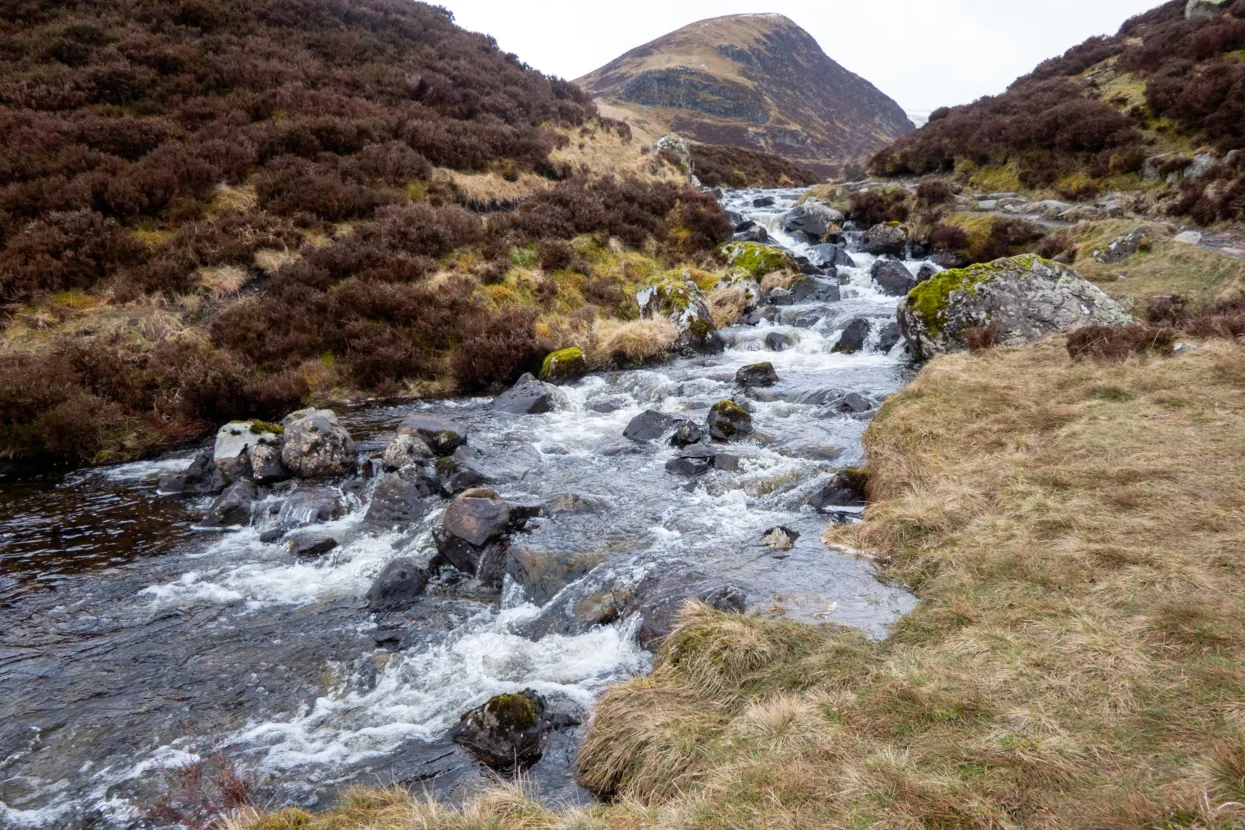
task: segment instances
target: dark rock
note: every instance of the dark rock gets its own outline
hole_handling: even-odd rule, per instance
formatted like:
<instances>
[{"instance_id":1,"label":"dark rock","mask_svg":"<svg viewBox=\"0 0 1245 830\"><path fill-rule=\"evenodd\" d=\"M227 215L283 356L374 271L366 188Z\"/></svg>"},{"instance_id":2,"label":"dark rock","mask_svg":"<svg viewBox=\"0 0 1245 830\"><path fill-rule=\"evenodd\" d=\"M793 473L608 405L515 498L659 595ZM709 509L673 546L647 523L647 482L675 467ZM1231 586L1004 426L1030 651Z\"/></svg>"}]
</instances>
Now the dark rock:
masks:
<instances>
[{"instance_id":1,"label":"dark rock","mask_svg":"<svg viewBox=\"0 0 1245 830\"><path fill-rule=\"evenodd\" d=\"M480 707L464 714L450 733L451 739L469 749L485 764L497 770L526 769L541 760L546 740L553 727L546 711L545 698L530 689L521 693L499 695Z\"/></svg>"},{"instance_id":2,"label":"dark rock","mask_svg":"<svg viewBox=\"0 0 1245 830\"><path fill-rule=\"evenodd\" d=\"M869 229L861 240L861 247L864 252L877 256L889 255L901 258L905 255L908 243L908 235L907 230L903 225L889 224L880 224Z\"/></svg>"},{"instance_id":3,"label":"dark rock","mask_svg":"<svg viewBox=\"0 0 1245 830\"><path fill-rule=\"evenodd\" d=\"M736 404L730 401L721 401L712 407L708 416L708 426L711 439L722 441L728 441L747 436L752 433L752 418L748 412Z\"/></svg>"},{"instance_id":4,"label":"dark rock","mask_svg":"<svg viewBox=\"0 0 1245 830\"><path fill-rule=\"evenodd\" d=\"M411 466L385 476L377 487L365 518L366 523L386 525L413 524L422 520L431 509L432 505L428 500L437 491L437 483L430 478L423 469L417 466Z\"/></svg>"},{"instance_id":5,"label":"dark rock","mask_svg":"<svg viewBox=\"0 0 1245 830\"><path fill-rule=\"evenodd\" d=\"M495 491L485 489L474 489L461 494L447 511L442 526L433 534L439 554L457 570L476 577L484 584L494 588L500 587L505 570L509 545L508 534L523 527L527 520L536 516L540 511L539 505L518 505L502 500Z\"/></svg>"},{"instance_id":6,"label":"dark rock","mask_svg":"<svg viewBox=\"0 0 1245 830\"><path fill-rule=\"evenodd\" d=\"M744 241L762 244L768 243L770 239L770 235L765 228L754 224L752 227L744 231L735 233L734 239L738 241Z\"/></svg>"},{"instance_id":7,"label":"dark rock","mask_svg":"<svg viewBox=\"0 0 1245 830\"><path fill-rule=\"evenodd\" d=\"M702 442L705 437L704 431L700 425L690 421L680 421L677 426L670 440L670 445L681 449Z\"/></svg>"},{"instance_id":8,"label":"dark rock","mask_svg":"<svg viewBox=\"0 0 1245 830\"><path fill-rule=\"evenodd\" d=\"M445 419L423 415L413 415L406 418L398 428L398 435L411 435L419 438L438 456L449 456L468 442L468 430L461 424Z\"/></svg>"},{"instance_id":9,"label":"dark rock","mask_svg":"<svg viewBox=\"0 0 1245 830\"><path fill-rule=\"evenodd\" d=\"M681 332L674 346L675 352L684 357L709 356L724 353L727 343L717 330L694 324Z\"/></svg>"},{"instance_id":10,"label":"dark rock","mask_svg":"<svg viewBox=\"0 0 1245 830\"><path fill-rule=\"evenodd\" d=\"M918 283L925 282L940 273L939 269L933 264L927 262L921 265L916 278Z\"/></svg>"},{"instance_id":11,"label":"dark rock","mask_svg":"<svg viewBox=\"0 0 1245 830\"><path fill-rule=\"evenodd\" d=\"M330 552L338 546L338 540L326 535L302 535L289 540L288 547L290 553L299 557L316 557Z\"/></svg>"},{"instance_id":12,"label":"dark rock","mask_svg":"<svg viewBox=\"0 0 1245 830\"><path fill-rule=\"evenodd\" d=\"M287 529L283 528L272 528L262 532L259 538L260 542L266 544L274 543L281 540L287 534Z\"/></svg>"},{"instance_id":13,"label":"dark rock","mask_svg":"<svg viewBox=\"0 0 1245 830\"><path fill-rule=\"evenodd\" d=\"M731 472L739 470L739 458L714 447L702 444L687 446L677 457L667 462L665 468L668 473L688 478L696 478L705 474L714 469Z\"/></svg>"},{"instance_id":14,"label":"dark rock","mask_svg":"<svg viewBox=\"0 0 1245 830\"><path fill-rule=\"evenodd\" d=\"M874 403L867 398L857 393L852 392L827 404L832 411L846 414L851 413L857 414L872 411L875 407Z\"/></svg>"},{"instance_id":15,"label":"dark rock","mask_svg":"<svg viewBox=\"0 0 1245 830\"><path fill-rule=\"evenodd\" d=\"M765 341L766 345L769 350L779 352L787 350L793 347L795 342L792 337L784 333L778 332L771 332L766 335Z\"/></svg>"},{"instance_id":16,"label":"dark rock","mask_svg":"<svg viewBox=\"0 0 1245 830\"><path fill-rule=\"evenodd\" d=\"M650 410L633 418L623 433L624 437L634 441L653 441L658 439L675 427L676 419L669 415Z\"/></svg>"},{"instance_id":17,"label":"dark rock","mask_svg":"<svg viewBox=\"0 0 1245 830\"><path fill-rule=\"evenodd\" d=\"M889 260L878 260L871 269L871 277L884 294L891 296L905 296L917 285L917 281L903 263Z\"/></svg>"},{"instance_id":18,"label":"dark rock","mask_svg":"<svg viewBox=\"0 0 1245 830\"><path fill-rule=\"evenodd\" d=\"M570 583L584 576L600 562L599 558L585 557L578 552L548 551L526 545L513 545L507 553L505 572L515 583L523 587L526 600L539 607L547 603Z\"/></svg>"},{"instance_id":19,"label":"dark rock","mask_svg":"<svg viewBox=\"0 0 1245 830\"><path fill-rule=\"evenodd\" d=\"M772 363L764 362L743 367L737 371L735 383L745 388L760 387L769 387L777 384L780 380Z\"/></svg>"},{"instance_id":20,"label":"dark rock","mask_svg":"<svg viewBox=\"0 0 1245 830\"><path fill-rule=\"evenodd\" d=\"M831 350L836 353L851 354L859 352L863 349L871 328L869 320L865 318L857 318L849 323L842 333L839 341Z\"/></svg>"},{"instance_id":21,"label":"dark rock","mask_svg":"<svg viewBox=\"0 0 1245 830\"><path fill-rule=\"evenodd\" d=\"M814 245L809 251L810 259L813 264L823 267L829 266L853 268L857 266L852 258L844 249L842 245L830 244Z\"/></svg>"},{"instance_id":22,"label":"dark rock","mask_svg":"<svg viewBox=\"0 0 1245 830\"><path fill-rule=\"evenodd\" d=\"M776 204L776 200L772 197L760 197L753 200L753 207L758 208L763 208L772 207Z\"/></svg>"},{"instance_id":23,"label":"dark rock","mask_svg":"<svg viewBox=\"0 0 1245 830\"><path fill-rule=\"evenodd\" d=\"M224 475L213 459L213 450L207 448L195 457L185 472L162 478L158 484L158 492L167 495L206 495L219 494L225 489L226 483Z\"/></svg>"},{"instance_id":24,"label":"dark rock","mask_svg":"<svg viewBox=\"0 0 1245 830\"><path fill-rule=\"evenodd\" d=\"M282 459L282 449L277 446L259 444L248 447L247 454L251 470L251 478L259 484L273 484L288 480L291 476Z\"/></svg>"},{"instance_id":25,"label":"dark rock","mask_svg":"<svg viewBox=\"0 0 1245 830\"><path fill-rule=\"evenodd\" d=\"M771 305L776 306L791 306L795 302L793 294L790 290L779 287L770 290L766 296L766 302Z\"/></svg>"},{"instance_id":26,"label":"dark rock","mask_svg":"<svg viewBox=\"0 0 1245 830\"><path fill-rule=\"evenodd\" d=\"M689 601L700 601L717 610L732 613L743 613L746 608L746 595L742 589L731 585L704 581L700 575L683 573L657 575L647 578L636 589L632 599L625 608L626 613L640 614L641 621L636 634L637 642L645 649L656 650L673 629L679 613Z\"/></svg>"},{"instance_id":27,"label":"dark rock","mask_svg":"<svg viewBox=\"0 0 1245 830\"><path fill-rule=\"evenodd\" d=\"M902 334L898 322L890 322L881 330L878 347L879 351L884 354L889 354L892 349L896 346L902 337Z\"/></svg>"},{"instance_id":28,"label":"dark rock","mask_svg":"<svg viewBox=\"0 0 1245 830\"><path fill-rule=\"evenodd\" d=\"M843 214L826 204L812 200L798 206L783 217L783 229L788 233L801 232L815 240L819 240L832 229L842 224L845 218Z\"/></svg>"},{"instance_id":29,"label":"dark rock","mask_svg":"<svg viewBox=\"0 0 1245 830\"><path fill-rule=\"evenodd\" d=\"M259 490L255 484L249 481L239 481L226 488L210 507L200 526L206 528L220 528L241 526L249 523L255 502L260 498Z\"/></svg>"},{"instance_id":30,"label":"dark rock","mask_svg":"<svg viewBox=\"0 0 1245 830\"><path fill-rule=\"evenodd\" d=\"M373 612L392 611L400 611L409 607L425 593L429 579L429 572L410 559L397 559L388 563L378 576L366 595L368 609Z\"/></svg>"},{"instance_id":31,"label":"dark rock","mask_svg":"<svg viewBox=\"0 0 1245 830\"><path fill-rule=\"evenodd\" d=\"M451 497L471 489L485 486L494 483L493 477L476 454L467 452L468 448L464 447L456 451L453 457L438 459L435 464L437 487L444 496Z\"/></svg>"},{"instance_id":32,"label":"dark rock","mask_svg":"<svg viewBox=\"0 0 1245 830\"><path fill-rule=\"evenodd\" d=\"M745 219L737 223L734 223L734 233L739 234L744 233L756 227L757 227L756 221Z\"/></svg>"},{"instance_id":33,"label":"dark rock","mask_svg":"<svg viewBox=\"0 0 1245 830\"><path fill-rule=\"evenodd\" d=\"M299 478L321 478L344 475L354 472L357 464L357 451L351 436L341 425L336 414L330 410L305 410L291 414L283 422L285 431L282 449L282 460L290 472Z\"/></svg>"},{"instance_id":34,"label":"dark rock","mask_svg":"<svg viewBox=\"0 0 1245 830\"><path fill-rule=\"evenodd\" d=\"M956 269L964 267L971 263L969 258L957 251L935 251L929 258L936 265L944 269Z\"/></svg>"},{"instance_id":35,"label":"dark rock","mask_svg":"<svg viewBox=\"0 0 1245 830\"><path fill-rule=\"evenodd\" d=\"M286 528L307 526L313 524L332 521L344 515L345 508L337 492L325 487L309 487L303 486L296 490L280 506L278 514L280 524Z\"/></svg>"},{"instance_id":36,"label":"dark rock","mask_svg":"<svg viewBox=\"0 0 1245 830\"><path fill-rule=\"evenodd\" d=\"M442 526L445 531L478 548L499 540L508 532L510 525L510 506L492 490L476 489L464 493L455 500L445 514Z\"/></svg>"},{"instance_id":37,"label":"dark rock","mask_svg":"<svg viewBox=\"0 0 1245 830\"><path fill-rule=\"evenodd\" d=\"M867 491L867 478L861 470L845 469L835 474L833 478L808 500L807 504L822 512L828 509L838 507L860 507L866 505Z\"/></svg>"},{"instance_id":38,"label":"dark rock","mask_svg":"<svg viewBox=\"0 0 1245 830\"><path fill-rule=\"evenodd\" d=\"M794 303L818 302L826 303L841 301L841 292L838 284L810 277L794 281L790 290Z\"/></svg>"},{"instance_id":39,"label":"dark rock","mask_svg":"<svg viewBox=\"0 0 1245 830\"><path fill-rule=\"evenodd\" d=\"M525 374L511 389L494 400L490 406L493 411L519 415L544 414L556 409L561 396L555 388L538 380L530 374Z\"/></svg>"}]
</instances>

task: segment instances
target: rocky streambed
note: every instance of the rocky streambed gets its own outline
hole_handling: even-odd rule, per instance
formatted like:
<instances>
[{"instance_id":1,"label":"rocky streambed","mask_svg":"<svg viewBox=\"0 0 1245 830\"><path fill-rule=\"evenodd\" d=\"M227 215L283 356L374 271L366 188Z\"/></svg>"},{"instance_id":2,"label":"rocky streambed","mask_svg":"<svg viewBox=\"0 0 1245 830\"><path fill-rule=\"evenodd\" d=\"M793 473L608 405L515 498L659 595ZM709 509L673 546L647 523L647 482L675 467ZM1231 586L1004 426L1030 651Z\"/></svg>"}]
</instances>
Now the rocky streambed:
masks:
<instances>
[{"instance_id":1,"label":"rocky streambed","mask_svg":"<svg viewBox=\"0 0 1245 830\"><path fill-rule=\"evenodd\" d=\"M574 784L572 765L587 708L606 685L649 670L653 647L688 597L761 616L853 625L878 638L915 603L908 593L878 581L870 561L833 552L819 541L828 521L851 521L860 508L845 470L862 462L861 437L880 401L900 388L910 369L895 323L897 296L936 266L904 259L902 240L863 239L849 228L838 245L821 243L836 217L794 208L799 191L724 193L744 240L761 240L800 258L804 282L752 292L745 322L688 345L685 356L664 364L550 384L529 380L498 400L476 399L298 414L281 425L239 425L208 453L5 484L0 495L0 827L123 828L168 824L150 807L178 784L186 765L229 757L266 805L326 806L343 784L398 784L461 799L490 784L489 753L518 752L545 798L568 804L592 799Z\"/></svg>"}]
</instances>

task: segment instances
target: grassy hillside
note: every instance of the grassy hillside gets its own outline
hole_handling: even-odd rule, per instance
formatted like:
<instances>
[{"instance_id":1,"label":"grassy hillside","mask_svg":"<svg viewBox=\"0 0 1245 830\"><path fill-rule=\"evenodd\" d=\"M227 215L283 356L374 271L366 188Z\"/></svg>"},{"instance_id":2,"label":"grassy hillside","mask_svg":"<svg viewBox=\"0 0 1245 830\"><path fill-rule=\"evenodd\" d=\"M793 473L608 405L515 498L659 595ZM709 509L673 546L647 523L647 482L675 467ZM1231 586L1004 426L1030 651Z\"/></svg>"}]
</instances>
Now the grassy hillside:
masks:
<instances>
[{"instance_id":1,"label":"grassy hillside","mask_svg":"<svg viewBox=\"0 0 1245 830\"><path fill-rule=\"evenodd\" d=\"M1205 223L1245 216L1245 154L1231 152L1245 147L1245 2L1237 2L1216 18L1185 20L1185 0L1174 0L1126 22L1116 36L1094 38L1047 62L1013 84L1007 92L965 106L936 110L927 126L878 153L871 165L876 173L891 176L952 174L982 190L1049 190L1066 199L1084 199L1110 191L1138 191L1155 209ZM1197 153L1212 152L1214 164L1202 177L1181 177Z\"/></svg>"},{"instance_id":2,"label":"grassy hillside","mask_svg":"<svg viewBox=\"0 0 1245 830\"><path fill-rule=\"evenodd\" d=\"M630 289L672 266L701 258L730 228L713 200L687 189L678 173L632 140L627 125L601 118L589 98L574 85L532 71L488 38L459 29L445 10L404 0L159 0L151 2L11 0L0 9L0 457L93 462L136 457L205 434L230 416L275 417L313 396L471 392L507 383L557 346L600 342L595 330L635 315Z\"/></svg>"},{"instance_id":3,"label":"grassy hillside","mask_svg":"<svg viewBox=\"0 0 1245 830\"><path fill-rule=\"evenodd\" d=\"M596 98L605 113L627 120L639 132L652 137L673 132L701 143L742 147L787 157L829 176L850 161L862 159L913 128L900 106L864 79L833 62L810 35L786 17L776 14L745 14L702 20L633 50L576 82Z\"/></svg>"}]
</instances>

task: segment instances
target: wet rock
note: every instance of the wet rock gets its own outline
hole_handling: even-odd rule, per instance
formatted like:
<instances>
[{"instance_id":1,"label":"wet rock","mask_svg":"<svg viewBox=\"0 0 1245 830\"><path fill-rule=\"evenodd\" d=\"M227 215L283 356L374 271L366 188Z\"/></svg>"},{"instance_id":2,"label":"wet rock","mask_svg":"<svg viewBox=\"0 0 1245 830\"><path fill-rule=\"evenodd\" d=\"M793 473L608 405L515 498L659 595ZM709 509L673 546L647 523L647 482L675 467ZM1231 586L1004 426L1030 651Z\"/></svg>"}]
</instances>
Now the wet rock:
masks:
<instances>
[{"instance_id":1,"label":"wet rock","mask_svg":"<svg viewBox=\"0 0 1245 830\"><path fill-rule=\"evenodd\" d=\"M970 260L960 252L956 251L944 250L946 251L936 251L928 258L936 265L944 269L954 269L964 267L970 264Z\"/></svg>"},{"instance_id":2,"label":"wet rock","mask_svg":"<svg viewBox=\"0 0 1245 830\"><path fill-rule=\"evenodd\" d=\"M497 398L491 403L490 408L494 411L518 415L542 414L554 411L564 399L562 393L554 387L538 380L530 374L525 374L510 390Z\"/></svg>"},{"instance_id":3,"label":"wet rock","mask_svg":"<svg viewBox=\"0 0 1245 830\"><path fill-rule=\"evenodd\" d=\"M676 573L649 577L640 584L624 610L627 615L634 613L640 615L641 621L635 637L640 646L649 650L656 650L673 629L679 613L688 602L695 601L702 602L717 610L730 613L743 613L746 608L746 593L741 589L732 585L706 581L699 574Z\"/></svg>"},{"instance_id":4,"label":"wet rock","mask_svg":"<svg viewBox=\"0 0 1245 830\"><path fill-rule=\"evenodd\" d=\"M387 474L377 486L365 518L367 523L389 526L415 524L422 520L433 507L429 499L437 490L437 485L420 466L410 466L393 473Z\"/></svg>"},{"instance_id":5,"label":"wet rock","mask_svg":"<svg viewBox=\"0 0 1245 830\"><path fill-rule=\"evenodd\" d=\"M410 607L425 593L430 577L429 572L411 559L397 559L388 563L375 580L366 595L368 609L373 612L400 611Z\"/></svg>"},{"instance_id":6,"label":"wet rock","mask_svg":"<svg viewBox=\"0 0 1245 830\"><path fill-rule=\"evenodd\" d=\"M225 489L226 483L225 476L215 463L213 450L207 449L196 456L185 472L162 478L158 484L158 492L167 495L206 495L219 494Z\"/></svg>"},{"instance_id":7,"label":"wet rock","mask_svg":"<svg viewBox=\"0 0 1245 830\"><path fill-rule=\"evenodd\" d=\"M261 533L259 539L261 543L270 544L280 541L287 533L287 529L278 527L266 530Z\"/></svg>"},{"instance_id":8,"label":"wet rock","mask_svg":"<svg viewBox=\"0 0 1245 830\"><path fill-rule=\"evenodd\" d=\"M337 492L325 487L301 487L280 505L278 516L279 523L284 527L301 527L336 520L345 514L345 507Z\"/></svg>"},{"instance_id":9,"label":"wet rock","mask_svg":"<svg viewBox=\"0 0 1245 830\"><path fill-rule=\"evenodd\" d=\"M832 227L836 228L844 223L845 215L829 205L817 200L809 200L785 215L782 220L783 228L786 233L802 232L813 238L819 239L827 234Z\"/></svg>"},{"instance_id":10,"label":"wet rock","mask_svg":"<svg viewBox=\"0 0 1245 830\"><path fill-rule=\"evenodd\" d=\"M446 512L442 526L445 531L475 547L482 547L503 537L508 532L510 525L510 507L494 490L476 489L461 494Z\"/></svg>"},{"instance_id":11,"label":"wet rock","mask_svg":"<svg viewBox=\"0 0 1245 830\"><path fill-rule=\"evenodd\" d=\"M282 429L278 426L255 420L230 422L221 427L217 433L214 446L214 462L226 477L233 480L252 477L252 465L248 451L251 447L266 445L280 448L283 441Z\"/></svg>"},{"instance_id":12,"label":"wet rock","mask_svg":"<svg viewBox=\"0 0 1245 830\"><path fill-rule=\"evenodd\" d=\"M858 393L852 392L830 402L827 407L835 412L845 414L858 414L868 412L875 408L874 403Z\"/></svg>"},{"instance_id":13,"label":"wet rock","mask_svg":"<svg viewBox=\"0 0 1245 830\"><path fill-rule=\"evenodd\" d=\"M1067 267L1029 254L943 273L924 284L899 306L899 324L916 358L929 359L938 354L966 349L964 333L991 324L998 325L1006 345L1023 345L1058 331L1066 331L1083 324L1121 325L1133 320L1121 305Z\"/></svg>"},{"instance_id":14,"label":"wet rock","mask_svg":"<svg viewBox=\"0 0 1245 830\"><path fill-rule=\"evenodd\" d=\"M700 326L693 326L680 334L674 346L674 351L682 357L709 356L723 353L726 348L726 341L717 330Z\"/></svg>"},{"instance_id":15,"label":"wet rock","mask_svg":"<svg viewBox=\"0 0 1245 830\"><path fill-rule=\"evenodd\" d=\"M403 434L397 436L386 448L382 461L384 469L388 471L396 471L408 466L422 464L434 458L434 454L427 444L420 438L409 434Z\"/></svg>"},{"instance_id":16,"label":"wet rock","mask_svg":"<svg viewBox=\"0 0 1245 830\"><path fill-rule=\"evenodd\" d=\"M789 335L779 332L771 332L766 335L765 341L766 346L769 350L777 352L785 351L793 347L795 343L794 339Z\"/></svg>"},{"instance_id":17,"label":"wet rock","mask_svg":"<svg viewBox=\"0 0 1245 830\"><path fill-rule=\"evenodd\" d=\"M478 459L460 453L450 458L438 459L435 466L437 486L443 496L452 497L471 489L486 486L494 483L493 477Z\"/></svg>"},{"instance_id":18,"label":"wet rock","mask_svg":"<svg viewBox=\"0 0 1245 830\"><path fill-rule=\"evenodd\" d=\"M542 364L540 380L555 383L560 383L583 376L588 373L588 365L583 351L575 346L553 352L546 357Z\"/></svg>"},{"instance_id":19,"label":"wet rock","mask_svg":"<svg viewBox=\"0 0 1245 830\"><path fill-rule=\"evenodd\" d=\"M861 507L866 504L867 492L867 479L863 471L852 469L844 469L835 474L832 479L810 498L806 503L821 512L838 507Z\"/></svg>"},{"instance_id":20,"label":"wet rock","mask_svg":"<svg viewBox=\"0 0 1245 830\"><path fill-rule=\"evenodd\" d=\"M701 426L691 421L679 421L670 441L670 445L681 449L699 443L705 439L705 433Z\"/></svg>"},{"instance_id":21,"label":"wet rock","mask_svg":"<svg viewBox=\"0 0 1245 830\"><path fill-rule=\"evenodd\" d=\"M1150 236L1145 228L1138 228L1128 234L1113 240L1106 248L1093 251L1093 258L1098 262L1104 264L1115 264L1122 263L1138 252L1148 251L1151 246Z\"/></svg>"},{"instance_id":22,"label":"wet rock","mask_svg":"<svg viewBox=\"0 0 1245 830\"><path fill-rule=\"evenodd\" d=\"M300 478L321 478L345 475L354 471L357 464L357 451L351 435L341 426L336 414L330 410L304 410L292 414L283 421L285 431L282 449L282 460L291 473Z\"/></svg>"},{"instance_id":23,"label":"wet rock","mask_svg":"<svg viewBox=\"0 0 1245 830\"><path fill-rule=\"evenodd\" d=\"M513 545L507 553L506 574L517 584L523 587L525 599L538 607L543 606L574 580L584 576L601 561L600 557L586 556L577 552L548 551L527 545Z\"/></svg>"},{"instance_id":24,"label":"wet rock","mask_svg":"<svg viewBox=\"0 0 1245 830\"><path fill-rule=\"evenodd\" d=\"M472 751L486 765L498 770L524 769L533 765L541 759L547 737L554 729L547 715L545 698L532 690L526 690L521 693L504 694L493 698L481 707L464 714L450 733L451 739Z\"/></svg>"},{"instance_id":25,"label":"wet rock","mask_svg":"<svg viewBox=\"0 0 1245 830\"><path fill-rule=\"evenodd\" d=\"M762 537L762 545L772 550L779 552L790 551L795 543L800 537L800 533L782 526L769 529Z\"/></svg>"},{"instance_id":26,"label":"wet rock","mask_svg":"<svg viewBox=\"0 0 1245 830\"><path fill-rule=\"evenodd\" d=\"M743 219L741 215L733 213L728 213L728 218L737 216L740 217L740 221L732 221L733 227L736 234L744 233L756 227L757 223L753 220Z\"/></svg>"},{"instance_id":27,"label":"wet rock","mask_svg":"<svg viewBox=\"0 0 1245 830\"><path fill-rule=\"evenodd\" d=\"M745 388L762 387L769 387L778 383L780 379L772 363L765 362L746 366L738 370L735 380L736 384Z\"/></svg>"},{"instance_id":28,"label":"wet rock","mask_svg":"<svg viewBox=\"0 0 1245 830\"><path fill-rule=\"evenodd\" d=\"M797 304L813 302L824 303L839 302L841 298L841 291L839 285L814 277L805 277L805 278L794 281L790 290L793 302Z\"/></svg>"},{"instance_id":29,"label":"wet rock","mask_svg":"<svg viewBox=\"0 0 1245 830\"><path fill-rule=\"evenodd\" d=\"M772 197L765 196L767 197L760 197L753 200L753 207L758 208L766 208L775 206L776 200Z\"/></svg>"},{"instance_id":30,"label":"wet rock","mask_svg":"<svg viewBox=\"0 0 1245 830\"><path fill-rule=\"evenodd\" d=\"M301 535L292 539L288 543L288 549L290 553L298 557L318 557L334 550L339 544L337 540L329 535Z\"/></svg>"},{"instance_id":31,"label":"wet rock","mask_svg":"<svg viewBox=\"0 0 1245 830\"><path fill-rule=\"evenodd\" d=\"M455 569L478 578L483 583L491 587L500 587L506 564L509 545L508 534L521 528L539 513L539 506L518 505L505 501L494 491L486 489L474 489L461 494L446 512L442 525L434 534L438 552Z\"/></svg>"},{"instance_id":32,"label":"wet rock","mask_svg":"<svg viewBox=\"0 0 1245 830\"><path fill-rule=\"evenodd\" d=\"M623 434L625 438L635 441L644 442L657 440L675 427L676 419L664 413L648 410L633 418L626 428Z\"/></svg>"},{"instance_id":33,"label":"wet rock","mask_svg":"<svg viewBox=\"0 0 1245 830\"><path fill-rule=\"evenodd\" d=\"M890 322L882 330L879 337L878 350L884 354L889 354L902 338L902 334L898 322Z\"/></svg>"},{"instance_id":34,"label":"wet rock","mask_svg":"<svg viewBox=\"0 0 1245 830\"><path fill-rule=\"evenodd\" d=\"M556 497L546 502L543 507L543 512L547 515L553 516L569 514L600 513L607 509L607 505L600 500L575 494L569 494Z\"/></svg>"},{"instance_id":35,"label":"wet rock","mask_svg":"<svg viewBox=\"0 0 1245 830\"><path fill-rule=\"evenodd\" d=\"M916 278L918 284L926 281L936 276L940 271L938 267L928 262L921 265Z\"/></svg>"},{"instance_id":36,"label":"wet rock","mask_svg":"<svg viewBox=\"0 0 1245 830\"><path fill-rule=\"evenodd\" d=\"M282 452L281 447L261 444L252 446L248 449L247 454L250 462L252 479L261 484L273 484L288 480L291 476L282 459Z\"/></svg>"},{"instance_id":37,"label":"wet rock","mask_svg":"<svg viewBox=\"0 0 1245 830\"><path fill-rule=\"evenodd\" d=\"M710 437L720 441L729 441L744 437L751 434L753 428L751 415L745 410L731 401L721 401L712 407L708 416L708 426Z\"/></svg>"},{"instance_id":38,"label":"wet rock","mask_svg":"<svg viewBox=\"0 0 1245 830\"><path fill-rule=\"evenodd\" d=\"M406 418L398 428L398 435L410 435L421 439L432 451L435 455L443 457L451 455L460 447L468 443L468 431L466 427L454 421L425 415L414 415Z\"/></svg>"},{"instance_id":39,"label":"wet rock","mask_svg":"<svg viewBox=\"0 0 1245 830\"><path fill-rule=\"evenodd\" d=\"M851 321L843 331L838 342L832 349L833 353L854 354L862 351L871 329L871 325L868 319L862 317Z\"/></svg>"},{"instance_id":40,"label":"wet rock","mask_svg":"<svg viewBox=\"0 0 1245 830\"><path fill-rule=\"evenodd\" d=\"M766 301L769 305L782 307L794 305L795 301L794 296L790 290L779 287L770 290L766 296Z\"/></svg>"},{"instance_id":41,"label":"wet rock","mask_svg":"<svg viewBox=\"0 0 1245 830\"><path fill-rule=\"evenodd\" d=\"M905 255L908 242L908 232L905 226L898 224L879 224L869 229L861 240L861 247L864 252L876 256L888 255L901 258Z\"/></svg>"},{"instance_id":42,"label":"wet rock","mask_svg":"<svg viewBox=\"0 0 1245 830\"><path fill-rule=\"evenodd\" d=\"M878 260L871 269L871 277L883 293L889 296L905 296L917 285L917 281L903 263L889 260Z\"/></svg>"},{"instance_id":43,"label":"wet rock","mask_svg":"<svg viewBox=\"0 0 1245 830\"><path fill-rule=\"evenodd\" d=\"M846 251L844 246L836 244L813 245L809 250L809 258L812 263L820 267L827 267L827 266L852 268L857 266L854 260Z\"/></svg>"},{"instance_id":44,"label":"wet rock","mask_svg":"<svg viewBox=\"0 0 1245 830\"><path fill-rule=\"evenodd\" d=\"M702 444L687 446L677 457L667 462L665 468L668 473L688 478L697 478L715 469L727 472L738 471L740 460L738 456L723 452L717 448Z\"/></svg>"},{"instance_id":45,"label":"wet rock","mask_svg":"<svg viewBox=\"0 0 1245 830\"><path fill-rule=\"evenodd\" d=\"M260 498L259 489L253 482L243 480L235 483L226 488L210 507L204 518L200 523L200 527L209 528L222 528L242 526L249 524L255 502Z\"/></svg>"},{"instance_id":46,"label":"wet rock","mask_svg":"<svg viewBox=\"0 0 1245 830\"><path fill-rule=\"evenodd\" d=\"M764 244L769 242L770 236L767 230L763 227L753 224L751 228L734 233L734 239L738 241L744 241Z\"/></svg>"}]
</instances>

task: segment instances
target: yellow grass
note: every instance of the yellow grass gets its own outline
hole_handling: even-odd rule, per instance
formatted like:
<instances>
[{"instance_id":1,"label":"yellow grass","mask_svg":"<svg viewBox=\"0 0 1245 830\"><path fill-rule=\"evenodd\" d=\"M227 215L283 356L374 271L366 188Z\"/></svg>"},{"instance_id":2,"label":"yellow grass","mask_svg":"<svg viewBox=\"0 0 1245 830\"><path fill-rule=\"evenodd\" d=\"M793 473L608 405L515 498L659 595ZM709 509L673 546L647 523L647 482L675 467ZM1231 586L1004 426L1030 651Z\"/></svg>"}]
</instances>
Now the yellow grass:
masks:
<instances>
[{"instance_id":1,"label":"yellow grass","mask_svg":"<svg viewBox=\"0 0 1245 830\"><path fill-rule=\"evenodd\" d=\"M1056 337L1036 346L937 359L907 389L888 401L867 436L871 501L865 524L831 533L830 540L866 549L921 597L921 605L880 644L851 631L723 615L695 605L685 610L652 675L611 688L595 708L580 764L587 783L616 795L615 804L578 812L545 811L510 790L458 812L420 804L390 792L384 807L349 807L290 824L293 811L238 825L241 830L409 828L888 828L1239 828L1245 826L1245 636L1245 346L1212 341L1170 358L1137 359L1121 365L1073 364Z\"/></svg>"},{"instance_id":2,"label":"yellow grass","mask_svg":"<svg viewBox=\"0 0 1245 830\"><path fill-rule=\"evenodd\" d=\"M659 359L665 356L678 338L678 332L675 326L666 320L655 319L624 322L613 320L598 320L592 329L593 341L586 355L590 364L598 368L603 368L619 362L634 363L644 363Z\"/></svg>"}]
</instances>

